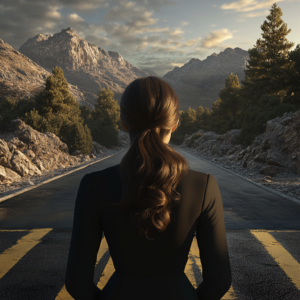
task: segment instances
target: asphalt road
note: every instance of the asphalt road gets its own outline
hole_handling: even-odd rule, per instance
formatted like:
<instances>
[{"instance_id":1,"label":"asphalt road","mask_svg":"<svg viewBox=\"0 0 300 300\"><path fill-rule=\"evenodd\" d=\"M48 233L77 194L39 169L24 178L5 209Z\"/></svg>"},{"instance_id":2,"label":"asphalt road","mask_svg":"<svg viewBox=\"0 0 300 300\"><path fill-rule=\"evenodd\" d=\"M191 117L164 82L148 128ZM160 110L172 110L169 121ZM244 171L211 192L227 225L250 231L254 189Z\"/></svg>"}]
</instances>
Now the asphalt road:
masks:
<instances>
[{"instance_id":1,"label":"asphalt road","mask_svg":"<svg viewBox=\"0 0 300 300\"><path fill-rule=\"evenodd\" d=\"M223 200L226 232L233 277L231 291L222 299L277 299L300 300L300 206L291 201L287 200L227 171L177 148L176 150L187 158L191 169L212 174L217 180ZM106 168L119 163L126 151L124 151L90 166L19 195L0 203L0 300L23 299L72 299L64 290L64 279L72 226L75 200L80 180L85 174ZM198 253L194 241L187 266L187 274L192 283L196 286L202 281L201 267ZM105 250L95 268L95 283L105 274L108 278L112 271L109 250ZM101 284L106 283L103 279Z\"/></svg>"}]
</instances>

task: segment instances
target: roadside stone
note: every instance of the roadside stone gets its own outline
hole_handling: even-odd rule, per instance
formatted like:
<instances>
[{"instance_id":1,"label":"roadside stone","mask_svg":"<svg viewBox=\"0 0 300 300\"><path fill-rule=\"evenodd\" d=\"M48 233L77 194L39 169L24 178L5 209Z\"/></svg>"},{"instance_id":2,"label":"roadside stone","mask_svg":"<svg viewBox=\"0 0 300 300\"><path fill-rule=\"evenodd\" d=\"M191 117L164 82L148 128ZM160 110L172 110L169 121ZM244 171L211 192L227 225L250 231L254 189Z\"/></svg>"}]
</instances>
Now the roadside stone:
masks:
<instances>
[{"instance_id":1,"label":"roadside stone","mask_svg":"<svg viewBox=\"0 0 300 300\"><path fill-rule=\"evenodd\" d=\"M258 162L265 163L266 159L266 156L263 154L259 154L254 157L254 161Z\"/></svg>"},{"instance_id":2,"label":"roadside stone","mask_svg":"<svg viewBox=\"0 0 300 300\"><path fill-rule=\"evenodd\" d=\"M269 153L267 157L267 164L269 165L273 165L281 167L285 167L284 163L282 163L283 160L282 156L277 153Z\"/></svg>"},{"instance_id":3,"label":"roadside stone","mask_svg":"<svg viewBox=\"0 0 300 300\"><path fill-rule=\"evenodd\" d=\"M5 168L6 174L6 178L12 179L10 180L12 181L16 181L20 179L21 177L21 176L9 168Z\"/></svg>"},{"instance_id":4,"label":"roadside stone","mask_svg":"<svg viewBox=\"0 0 300 300\"><path fill-rule=\"evenodd\" d=\"M260 169L260 173L262 174L271 175L269 176L274 176L281 172L282 170L281 168L274 165L269 165L265 166Z\"/></svg>"}]
</instances>

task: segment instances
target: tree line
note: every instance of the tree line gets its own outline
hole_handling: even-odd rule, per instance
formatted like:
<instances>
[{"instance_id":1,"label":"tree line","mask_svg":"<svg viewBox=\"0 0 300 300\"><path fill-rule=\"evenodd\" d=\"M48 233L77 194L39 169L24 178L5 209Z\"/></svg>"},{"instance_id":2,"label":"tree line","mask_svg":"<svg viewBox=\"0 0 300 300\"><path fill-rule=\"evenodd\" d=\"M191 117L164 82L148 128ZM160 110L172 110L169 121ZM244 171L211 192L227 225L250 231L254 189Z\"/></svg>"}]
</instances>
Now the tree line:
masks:
<instances>
[{"instance_id":1,"label":"tree line","mask_svg":"<svg viewBox=\"0 0 300 300\"><path fill-rule=\"evenodd\" d=\"M282 13L280 8L274 3L267 18L261 27L262 31L262 39L258 39L254 48L248 50L249 54L248 66L245 70L245 79L239 83L238 76L231 73L225 80L225 86L221 90L218 98L212 105L211 109L200 106L195 110L190 108L184 111L180 111L180 118L178 128L172 133L170 142L174 144L181 144L186 136L196 132L201 129L205 131L212 131L218 134L223 134L232 129L241 129L241 133L235 143L247 146L251 144L256 136L264 132L267 120L280 117L286 112L295 111L300 108L300 43L293 51L289 51L294 45L285 38L290 31L281 19ZM55 66L52 70L52 75L46 79L46 87L32 99L28 97L27 100L14 100L8 97L0 99L0 128L6 130L10 120L19 118L35 129L41 132L54 132L62 141L67 144L71 153L75 150L79 150L84 154L90 154L93 140L107 147L118 146L118 130L124 130L120 117L120 106L114 98L114 93L109 89L103 89L99 91L97 101L94 109L90 109L84 105L80 106L74 97L69 93L67 81L61 68Z\"/></svg>"},{"instance_id":2,"label":"tree line","mask_svg":"<svg viewBox=\"0 0 300 300\"><path fill-rule=\"evenodd\" d=\"M9 122L14 119L18 118L24 121L28 125L40 132L52 132L58 136L63 142L67 144L70 153L78 150L83 154L89 154L93 146L93 140L100 143L105 146L109 147L118 145L118 128L120 125L119 114L120 108L116 100L113 99L113 92L108 89L103 89L99 92L97 102L94 110L90 110L85 106L79 106L78 102L68 90L68 84L62 69L55 66L52 70L52 76L47 77L45 88L38 94L34 97L23 100L16 100L9 97L0 99L0 128L3 130L9 130Z\"/></svg>"}]
</instances>

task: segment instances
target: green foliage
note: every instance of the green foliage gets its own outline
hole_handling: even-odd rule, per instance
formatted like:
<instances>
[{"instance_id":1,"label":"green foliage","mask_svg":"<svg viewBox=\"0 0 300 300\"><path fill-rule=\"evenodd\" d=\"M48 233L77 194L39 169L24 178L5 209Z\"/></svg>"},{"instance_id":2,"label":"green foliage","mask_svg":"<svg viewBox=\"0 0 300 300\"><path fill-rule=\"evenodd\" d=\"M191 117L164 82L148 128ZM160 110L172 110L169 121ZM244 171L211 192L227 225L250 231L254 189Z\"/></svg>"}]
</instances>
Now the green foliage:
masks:
<instances>
[{"instance_id":1,"label":"green foliage","mask_svg":"<svg viewBox=\"0 0 300 300\"><path fill-rule=\"evenodd\" d=\"M60 134L62 137L62 141L68 145L70 145L68 150L72 153L76 150L80 150L81 153L86 154L90 153L92 149L93 145L92 144L92 139L91 132L87 125L83 125L83 123L79 122L75 123L69 122L64 122L61 128L60 129Z\"/></svg>"},{"instance_id":2,"label":"green foliage","mask_svg":"<svg viewBox=\"0 0 300 300\"><path fill-rule=\"evenodd\" d=\"M189 147L191 147L194 143L194 141L202 136L202 134L200 133L195 133L191 138L187 145Z\"/></svg>"},{"instance_id":3,"label":"green foliage","mask_svg":"<svg viewBox=\"0 0 300 300\"><path fill-rule=\"evenodd\" d=\"M91 110L85 107L80 106L81 114L84 120L84 123L91 129L91 133L93 140L106 147L118 146L118 128L124 129L120 119L120 107L118 103L114 98L114 93L109 89L103 89L99 92L96 105L94 110Z\"/></svg>"},{"instance_id":4,"label":"green foliage","mask_svg":"<svg viewBox=\"0 0 300 300\"><path fill-rule=\"evenodd\" d=\"M293 65L291 69L286 69L286 81L287 81L289 85L287 91L287 95L283 102L286 103L290 103L292 104L299 109L300 107L300 83L299 85L300 79L300 44L298 44L294 50L289 52L289 58L293 63Z\"/></svg>"},{"instance_id":5,"label":"green foliage","mask_svg":"<svg viewBox=\"0 0 300 300\"><path fill-rule=\"evenodd\" d=\"M280 97L276 95L271 95L265 94L260 97L259 101L261 105L260 106L250 105L247 111L244 115L244 120L242 126L242 130L240 136L236 139L236 144L243 144L247 146L251 145L256 136L265 132L265 126L267 121L273 119L277 117L282 117L285 112L295 111L295 107L291 104L283 103L280 102Z\"/></svg>"},{"instance_id":6,"label":"green foliage","mask_svg":"<svg viewBox=\"0 0 300 300\"><path fill-rule=\"evenodd\" d=\"M286 38L291 29L287 30L287 26L281 19L282 13L280 8L275 3L270 10L270 15L266 16L269 22L265 20L261 28L263 32L262 35L263 39L258 39L254 48L248 50L250 56L248 69L245 70L245 80L241 82L248 93L251 104L258 104L257 102L262 94L273 94L278 92L287 88L286 75L286 70L291 68L293 64L288 58L288 50L293 47L294 43L289 43Z\"/></svg>"},{"instance_id":7,"label":"green foliage","mask_svg":"<svg viewBox=\"0 0 300 300\"><path fill-rule=\"evenodd\" d=\"M0 128L3 130L8 130L9 123L11 120L19 118L19 119L23 119L23 116L24 118L26 112L28 112L33 109L35 105L35 101L29 97L26 99L20 100L16 100L9 97L5 97L7 98L1 98L0 101L0 113L2 118L0 120Z\"/></svg>"},{"instance_id":8,"label":"green foliage","mask_svg":"<svg viewBox=\"0 0 300 300\"><path fill-rule=\"evenodd\" d=\"M190 107L185 111L180 111L180 116L179 123L176 129L172 134L171 137L170 142L176 144L180 144L182 143L184 139L186 134L191 134L195 132L196 127L195 126L196 116L196 112L193 108L192 110Z\"/></svg>"},{"instance_id":9,"label":"green foliage","mask_svg":"<svg viewBox=\"0 0 300 300\"><path fill-rule=\"evenodd\" d=\"M90 130L83 125L83 120L80 116L81 112L78 103L68 90L68 84L61 68L56 67L51 70L53 75L48 77L46 80L46 86L44 90L37 95L35 99L36 105L35 109L25 114L25 122L40 132L52 132L58 136L68 147L71 154L75 150L79 150L84 154L89 154L92 149L92 139Z\"/></svg>"},{"instance_id":10,"label":"green foliage","mask_svg":"<svg viewBox=\"0 0 300 300\"><path fill-rule=\"evenodd\" d=\"M263 39L258 39L254 48L248 50L250 58L248 67L245 71L245 80L242 81L241 98L243 99L241 112L236 123L241 126L242 131L238 141L248 145L252 143L256 135L263 133L265 129L263 125L266 121L276 117L280 117L286 111L294 111L296 107L297 97L291 98L292 91L297 90L295 82L293 83L291 79L296 63L289 59L289 55L288 51L294 44L287 41L286 36L291 30L287 30L287 26L281 19L282 13L280 8L274 3L270 11L270 15L267 16L268 21L264 21L263 25L261 26ZM298 53L296 50L292 55L297 62Z\"/></svg>"},{"instance_id":11,"label":"green foliage","mask_svg":"<svg viewBox=\"0 0 300 300\"><path fill-rule=\"evenodd\" d=\"M46 87L34 99L20 100L15 100L8 97L0 99L0 112L1 110L0 127L6 131L10 121L17 118L21 119L27 124L33 128L41 132L52 132L58 136L69 147L70 151L78 149L84 154L90 154L92 147L92 140L91 133L87 126L83 126L83 120L80 116L81 111L76 100L70 93L68 89L68 84L61 68L55 67L52 71L52 75L46 79Z\"/></svg>"},{"instance_id":12,"label":"green foliage","mask_svg":"<svg viewBox=\"0 0 300 300\"><path fill-rule=\"evenodd\" d=\"M223 134L232 129L238 128L238 118L241 112L242 106L240 90L241 92L241 85L240 87L238 76L231 73L225 80L225 87L221 89L219 94L219 98L213 103L210 118L210 127L211 131L215 131L219 134Z\"/></svg>"}]
</instances>

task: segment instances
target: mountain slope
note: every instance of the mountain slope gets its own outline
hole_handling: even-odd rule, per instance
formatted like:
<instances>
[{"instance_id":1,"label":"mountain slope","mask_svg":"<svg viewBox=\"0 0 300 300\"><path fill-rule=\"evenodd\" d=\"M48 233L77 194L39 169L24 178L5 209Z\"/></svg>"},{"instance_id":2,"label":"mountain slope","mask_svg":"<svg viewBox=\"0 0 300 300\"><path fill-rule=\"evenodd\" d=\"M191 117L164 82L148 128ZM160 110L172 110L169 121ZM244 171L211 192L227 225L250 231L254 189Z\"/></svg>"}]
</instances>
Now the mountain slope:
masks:
<instances>
[{"instance_id":1,"label":"mountain slope","mask_svg":"<svg viewBox=\"0 0 300 300\"><path fill-rule=\"evenodd\" d=\"M35 95L45 88L46 77L53 75L52 74L24 55L15 49L7 43L0 39L0 96L5 97L10 97L16 99L21 99L34 96ZM76 99L78 100L79 104L85 104L89 106L96 101L96 95L80 90L79 88L73 85L69 84L69 90Z\"/></svg>"},{"instance_id":2,"label":"mountain slope","mask_svg":"<svg viewBox=\"0 0 300 300\"><path fill-rule=\"evenodd\" d=\"M245 77L244 71L246 67L249 56L248 51L243 50L240 48L227 48L218 54L214 53L206 58L205 60L201 60L194 58L181 67L177 67L165 74L162 78L170 83L175 90L182 94L181 102L188 103L198 103L196 107L190 106L194 109L200 105L204 107L203 103L208 103L207 107L211 108L212 103L217 99L221 88L225 86L225 79L231 72L238 76L240 83ZM180 83L186 88L186 86L192 86L190 94L193 94L184 96L185 91L180 91Z\"/></svg>"},{"instance_id":3,"label":"mountain slope","mask_svg":"<svg viewBox=\"0 0 300 300\"><path fill-rule=\"evenodd\" d=\"M84 91L97 95L102 88L110 88L115 94L115 98L119 99L125 88L130 82L139 77L149 76L150 74L137 68L124 59L118 52L111 51L107 51L88 42L79 36L73 29L69 27L53 35L47 35L39 34L34 37L27 40L19 49L19 51L47 70L57 66L61 67L68 82L77 86Z\"/></svg>"}]
</instances>

